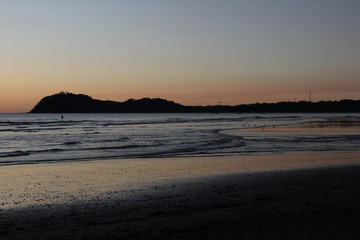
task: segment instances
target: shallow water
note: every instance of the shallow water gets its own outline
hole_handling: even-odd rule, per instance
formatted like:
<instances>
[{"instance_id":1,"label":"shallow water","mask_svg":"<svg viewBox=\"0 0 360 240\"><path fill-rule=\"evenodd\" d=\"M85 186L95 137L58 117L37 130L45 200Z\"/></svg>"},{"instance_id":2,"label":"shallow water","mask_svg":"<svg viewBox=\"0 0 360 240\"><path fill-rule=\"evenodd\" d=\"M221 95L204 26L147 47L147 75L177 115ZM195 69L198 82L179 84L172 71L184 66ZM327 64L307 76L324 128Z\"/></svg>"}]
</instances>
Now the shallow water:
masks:
<instances>
[{"instance_id":1,"label":"shallow water","mask_svg":"<svg viewBox=\"0 0 360 240\"><path fill-rule=\"evenodd\" d=\"M61 114L0 114L0 165L14 165L28 163L76 161L121 158L125 159L163 157L194 156L228 155L232 156L248 154L267 153L358 151L360 144L360 114L347 114L63 114L63 119Z\"/></svg>"}]
</instances>

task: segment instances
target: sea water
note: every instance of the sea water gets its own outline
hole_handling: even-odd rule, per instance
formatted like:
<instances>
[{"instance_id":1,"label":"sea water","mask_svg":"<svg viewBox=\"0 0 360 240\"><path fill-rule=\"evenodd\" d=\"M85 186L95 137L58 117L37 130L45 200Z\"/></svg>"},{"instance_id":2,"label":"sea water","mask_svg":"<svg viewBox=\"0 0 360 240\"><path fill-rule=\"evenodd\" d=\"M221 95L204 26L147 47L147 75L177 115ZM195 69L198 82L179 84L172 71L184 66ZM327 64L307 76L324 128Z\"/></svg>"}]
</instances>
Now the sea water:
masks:
<instances>
[{"instance_id":1,"label":"sea water","mask_svg":"<svg viewBox=\"0 0 360 240\"><path fill-rule=\"evenodd\" d=\"M46 162L81 161L96 159L105 159L124 158L128 159L162 157L172 157L257 154L287 153L294 152L345 151L360 151L360 114L353 113L341 114L189 114L0 114L0 165L7 165L26 164Z\"/></svg>"}]
</instances>

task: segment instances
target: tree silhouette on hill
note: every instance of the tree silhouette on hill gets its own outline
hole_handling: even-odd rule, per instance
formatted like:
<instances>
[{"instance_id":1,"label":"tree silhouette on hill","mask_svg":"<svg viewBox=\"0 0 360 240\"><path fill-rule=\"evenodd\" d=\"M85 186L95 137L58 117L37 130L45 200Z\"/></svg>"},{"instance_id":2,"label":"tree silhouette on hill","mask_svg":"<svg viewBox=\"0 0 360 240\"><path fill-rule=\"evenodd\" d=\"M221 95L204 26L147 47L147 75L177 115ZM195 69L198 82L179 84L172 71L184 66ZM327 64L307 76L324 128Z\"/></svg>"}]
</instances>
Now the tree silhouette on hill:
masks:
<instances>
[{"instance_id":1,"label":"tree silhouette on hill","mask_svg":"<svg viewBox=\"0 0 360 240\"><path fill-rule=\"evenodd\" d=\"M132 99L122 102L96 100L89 96L82 94L75 94L67 92L60 92L60 93L45 97L29 112L32 113L187 113L191 112L206 113L218 113L222 112L235 113L269 113L316 112L360 112L360 100L350 100L330 101L310 102L306 101L296 102L261 103L232 106L221 105L211 106L184 106L175 102L159 98L144 98L136 100Z\"/></svg>"}]
</instances>

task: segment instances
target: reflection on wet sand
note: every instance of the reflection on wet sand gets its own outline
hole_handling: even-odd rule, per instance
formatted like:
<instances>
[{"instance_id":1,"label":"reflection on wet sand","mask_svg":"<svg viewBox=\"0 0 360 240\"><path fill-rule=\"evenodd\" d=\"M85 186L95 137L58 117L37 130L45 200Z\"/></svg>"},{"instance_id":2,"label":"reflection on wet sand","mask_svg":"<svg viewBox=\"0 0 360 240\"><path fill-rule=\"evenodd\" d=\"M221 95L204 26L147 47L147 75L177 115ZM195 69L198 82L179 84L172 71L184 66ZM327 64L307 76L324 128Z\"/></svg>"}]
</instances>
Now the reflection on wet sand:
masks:
<instances>
[{"instance_id":1,"label":"reflection on wet sand","mask_svg":"<svg viewBox=\"0 0 360 240\"><path fill-rule=\"evenodd\" d=\"M0 173L2 180L0 187L0 200L2 209L42 206L52 204L91 202L101 199L113 199L125 197L133 192L155 183L167 182L204 177L242 173L305 168L310 168L333 165L356 164L360 158L360 153L354 152L352 153L329 153L261 155L225 156L203 157L169 158L141 159L132 160L128 159L91 161L87 162L10 166L0 167Z\"/></svg>"},{"instance_id":2,"label":"reflection on wet sand","mask_svg":"<svg viewBox=\"0 0 360 240\"><path fill-rule=\"evenodd\" d=\"M267 134L310 134L308 133L317 134L360 134L360 120L354 119L346 119L337 119L312 121L306 122L302 124L296 125L290 125L276 126L274 125L270 126L266 126L245 129L241 129L228 131L225 132L237 135L256 133Z\"/></svg>"},{"instance_id":3,"label":"reflection on wet sand","mask_svg":"<svg viewBox=\"0 0 360 240\"><path fill-rule=\"evenodd\" d=\"M360 134L360 122L359 120L351 119L331 119L333 120L323 121L311 121L297 127L300 128L302 127L308 129L310 132L320 134Z\"/></svg>"},{"instance_id":4,"label":"reflection on wet sand","mask_svg":"<svg viewBox=\"0 0 360 240\"><path fill-rule=\"evenodd\" d=\"M0 239L195 239L357 239L360 235L359 227L360 218L358 213L360 209L359 192L359 153L334 153L330 154L251 156L230 158L225 157L203 158L143 159L137 163L123 160L89 162L66 164L30 165L19 167L2 167L1 202L9 205L1 206L0 231Z\"/></svg>"}]
</instances>

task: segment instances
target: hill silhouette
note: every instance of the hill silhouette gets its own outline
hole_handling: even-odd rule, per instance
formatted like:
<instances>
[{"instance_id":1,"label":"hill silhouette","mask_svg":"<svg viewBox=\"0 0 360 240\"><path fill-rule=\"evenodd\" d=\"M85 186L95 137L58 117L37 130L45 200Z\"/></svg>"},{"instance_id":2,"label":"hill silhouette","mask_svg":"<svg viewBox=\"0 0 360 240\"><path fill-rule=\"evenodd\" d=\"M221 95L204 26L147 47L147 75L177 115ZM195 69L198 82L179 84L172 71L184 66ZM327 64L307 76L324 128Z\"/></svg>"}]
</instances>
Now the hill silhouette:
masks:
<instances>
[{"instance_id":1,"label":"hill silhouette","mask_svg":"<svg viewBox=\"0 0 360 240\"><path fill-rule=\"evenodd\" d=\"M45 97L29 112L32 113L126 113L124 112L132 113L136 113L140 112L144 113L179 112L183 111L184 106L170 101L158 98L151 99L149 98L145 98L137 100L133 99L130 99L124 102L107 101L97 100L89 96L82 94L76 94L65 92L60 92L60 93Z\"/></svg>"},{"instance_id":2,"label":"hill silhouette","mask_svg":"<svg viewBox=\"0 0 360 240\"><path fill-rule=\"evenodd\" d=\"M45 97L29 112L32 113L184 113L188 112L209 113L218 113L222 112L235 113L257 113L300 112L360 112L360 100L349 100L331 101L309 102L305 101L297 102L260 103L252 104L246 104L234 106L219 105L211 106L186 106L167 100L159 98L154 98L130 99L124 102L106 101L93 99L92 97L82 94L76 94L65 92L60 93Z\"/></svg>"}]
</instances>

